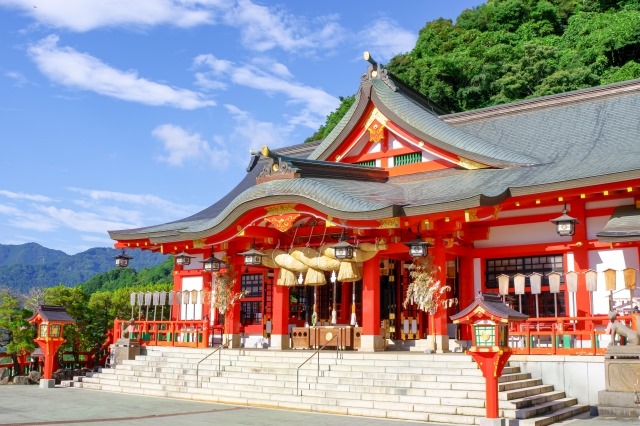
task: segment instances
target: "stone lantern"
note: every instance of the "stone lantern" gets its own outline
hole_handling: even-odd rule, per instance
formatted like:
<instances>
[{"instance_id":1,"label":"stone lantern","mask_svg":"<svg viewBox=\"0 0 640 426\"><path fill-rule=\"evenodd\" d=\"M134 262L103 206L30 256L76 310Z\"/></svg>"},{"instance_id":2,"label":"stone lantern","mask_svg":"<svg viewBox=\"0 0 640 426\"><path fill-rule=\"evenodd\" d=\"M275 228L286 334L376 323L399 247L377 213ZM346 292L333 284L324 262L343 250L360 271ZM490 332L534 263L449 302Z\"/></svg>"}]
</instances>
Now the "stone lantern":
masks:
<instances>
[{"instance_id":1,"label":"stone lantern","mask_svg":"<svg viewBox=\"0 0 640 426\"><path fill-rule=\"evenodd\" d=\"M42 351L44 356L44 364L43 379L40 385L42 387L54 387L53 372L55 361L55 355L60 346L66 341L63 337L63 329L64 325L73 323L74 319L66 312L66 308L59 306L39 305L33 317L29 319L29 322L37 325L37 335L34 341L38 344Z\"/></svg>"},{"instance_id":2,"label":"stone lantern","mask_svg":"<svg viewBox=\"0 0 640 426\"><path fill-rule=\"evenodd\" d=\"M509 337L509 323L525 321L528 316L512 309L503 303L499 294L479 294L473 303L451 318L455 324L470 324L472 328L472 347L466 352L471 355L480 367L486 382L486 417L480 424L487 425L501 425L505 423L498 417L498 380L511 354L511 350L508 345Z\"/></svg>"}]
</instances>

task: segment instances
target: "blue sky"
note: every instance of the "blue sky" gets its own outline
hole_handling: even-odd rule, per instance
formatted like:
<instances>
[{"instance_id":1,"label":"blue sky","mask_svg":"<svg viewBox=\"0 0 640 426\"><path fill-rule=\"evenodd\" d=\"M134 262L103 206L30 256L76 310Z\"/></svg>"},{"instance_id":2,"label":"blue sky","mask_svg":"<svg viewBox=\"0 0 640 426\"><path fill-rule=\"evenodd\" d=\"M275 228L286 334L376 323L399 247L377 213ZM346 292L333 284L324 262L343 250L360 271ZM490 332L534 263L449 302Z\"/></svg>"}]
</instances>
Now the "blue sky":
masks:
<instances>
[{"instance_id":1,"label":"blue sky","mask_svg":"<svg viewBox=\"0 0 640 426\"><path fill-rule=\"evenodd\" d=\"M250 150L265 145L274 148L300 143L324 123L325 117L339 105L338 96L352 96L367 65L361 57L365 50L383 64L394 55L412 50L420 29L429 21L441 17L453 19L463 10L482 4L482 0L321 1L211 0L0 0L0 231L0 244L36 243L72 254L97 246L113 246L106 231L152 225L182 218L205 208L227 193L243 177Z\"/></svg>"}]
</instances>

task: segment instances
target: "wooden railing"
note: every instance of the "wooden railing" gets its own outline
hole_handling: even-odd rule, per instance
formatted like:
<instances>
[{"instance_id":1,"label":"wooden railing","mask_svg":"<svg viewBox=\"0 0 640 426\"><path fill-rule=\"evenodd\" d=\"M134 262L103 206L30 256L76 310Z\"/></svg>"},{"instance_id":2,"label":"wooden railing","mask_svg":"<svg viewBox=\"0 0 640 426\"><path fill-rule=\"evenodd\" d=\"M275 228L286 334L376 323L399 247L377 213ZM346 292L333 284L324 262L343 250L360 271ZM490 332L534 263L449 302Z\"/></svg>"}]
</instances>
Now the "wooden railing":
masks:
<instances>
[{"instance_id":1,"label":"wooden railing","mask_svg":"<svg viewBox=\"0 0 640 426\"><path fill-rule=\"evenodd\" d=\"M509 333L509 344L514 354L565 355L595 355L604 354L610 339L605 333L610 319L605 315L587 317L569 317L531 318L522 323L513 324ZM630 325L632 320L631 316L619 316L618 320L623 321Z\"/></svg>"},{"instance_id":2,"label":"wooden railing","mask_svg":"<svg viewBox=\"0 0 640 426\"><path fill-rule=\"evenodd\" d=\"M514 354L558 355L599 355L605 353L610 337L605 335L609 320L606 314L588 317L559 317L531 318L524 322L512 324L509 334L509 344ZM221 343L224 331L223 326L210 326L208 321L199 320L175 321L143 321L134 321L129 332L131 337L140 341L140 345L188 347L211 347ZM116 319L114 323L114 342L122 336L129 321ZM618 316L618 321L622 321L633 328L638 328L630 316Z\"/></svg>"},{"instance_id":3,"label":"wooden railing","mask_svg":"<svg viewBox=\"0 0 640 426\"><path fill-rule=\"evenodd\" d=\"M138 339L141 345L160 346L197 347L211 347L218 334L221 343L223 332L223 326L210 326L207 321L202 320L180 321L137 321L129 325L129 321L115 319L114 322L114 342L123 337L126 330L129 334L129 338Z\"/></svg>"}]
</instances>

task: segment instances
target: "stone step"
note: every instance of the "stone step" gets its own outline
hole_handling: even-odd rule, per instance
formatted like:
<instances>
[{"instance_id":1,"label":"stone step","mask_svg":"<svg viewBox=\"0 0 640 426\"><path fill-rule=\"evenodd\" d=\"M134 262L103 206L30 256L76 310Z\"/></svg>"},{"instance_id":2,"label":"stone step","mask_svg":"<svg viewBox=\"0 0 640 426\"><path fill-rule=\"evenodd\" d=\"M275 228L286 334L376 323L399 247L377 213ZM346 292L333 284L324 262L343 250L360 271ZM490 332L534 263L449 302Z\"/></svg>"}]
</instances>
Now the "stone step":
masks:
<instances>
[{"instance_id":1,"label":"stone step","mask_svg":"<svg viewBox=\"0 0 640 426\"><path fill-rule=\"evenodd\" d=\"M501 402L500 406L506 409L516 409L514 410L530 407L552 401L561 399L566 397L565 393L561 391L557 391L553 390L553 391L546 392L524 397Z\"/></svg>"},{"instance_id":2,"label":"stone step","mask_svg":"<svg viewBox=\"0 0 640 426\"><path fill-rule=\"evenodd\" d=\"M92 389L235 404L244 404L341 414L456 424L475 424L486 414L485 381L475 362L465 354L378 353L341 352L337 360L334 351L321 352L319 374L317 357L298 370L298 366L313 355L313 351L225 350L202 361L213 349L147 348L147 354L125 361L114 369L105 369L94 377L85 379L81 386ZM499 415L521 422L537 419L532 425L544 426L546 419L561 415L572 416L568 405L576 403L575 399L568 398L516 367L506 366L499 381Z\"/></svg>"},{"instance_id":3,"label":"stone step","mask_svg":"<svg viewBox=\"0 0 640 426\"><path fill-rule=\"evenodd\" d=\"M507 382L502 382L498 384L498 388L499 392L525 388L541 385L543 380L539 379L525 379L523 380L518 380Z\"/></svg>"},{"instance_id":4,"label":"stone step","mask_svg":"<svg viewBox=\"0 0 640 426\"><path fill-rule=\"evenodd\" d=\"M518 419L528 419L534 417L543 415L547 413L557 411L577 404L577 400L575 398L563 397L535 405L514 410L514 417Z\"/></svg>"},{"instance_id":5,"label":"stone step","mask_svg":"<svg viewBox=\"0 0 640 426\"><path fill-rule=\"evenodd\" d=\"M499 393L499 400L511 400L523 398L530 396L536 395L541 393L550 392L554 390L554 385L547 385L541 384L535 386L503 391Z\"/></svg>"},{"instance_id":6,"label":"stone step","mask_svg":"<svg viewBox=\"0 0 640 426\"><path fill-rule=\"evenodd\" d=\"M583 413L589 412L590 408L589 405L580 404L576 404L571 406L566 407L537 416L526 419L519 420L518 426L547 426L579 415Z\"/></svg>"}]
</instances>

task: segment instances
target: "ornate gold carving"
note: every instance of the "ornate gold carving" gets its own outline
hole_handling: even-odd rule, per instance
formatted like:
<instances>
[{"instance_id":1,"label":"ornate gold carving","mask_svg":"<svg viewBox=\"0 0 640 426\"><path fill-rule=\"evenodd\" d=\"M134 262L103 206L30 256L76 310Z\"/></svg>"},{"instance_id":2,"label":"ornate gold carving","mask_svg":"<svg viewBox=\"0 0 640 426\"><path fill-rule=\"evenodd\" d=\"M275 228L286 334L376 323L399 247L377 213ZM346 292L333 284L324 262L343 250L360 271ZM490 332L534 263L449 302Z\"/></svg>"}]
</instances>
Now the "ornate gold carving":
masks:
<instances>
[{"instance_id":1,"label":"ornate gold carving","mask_svg":"<svg viewBox=\"0 0 640 426\"><path fill-rule=\"evenodd\" d=\"M369 141L375 143L379 142L384 139L384 132L385 126L381 124L378 120L374 120L367 130L368 130L370 134Z\"/></svg>"},{"instance_id":2,"label":"ornate gold carving","mask_svg":"<svg viewBox=\"0 0 640 426\"><path fill-rule=\"evenodd\" d=\"M459 157L459 165L464 168L469 170L482 169L486 168L489 166L461 157Z\"/></svg>"},{"instance_id":3,"label":"ornate gold carving","mask_svg":"<svg viewBox=\"0 0 640 426\"><path fill-rule=\"evenodd\" d=\"M400 218L396 217L390 217L392 218L387 218L379 220L380 226L379 224L378 229L382 229L399 228L400 226Z\"/></svg>"},{"instance_id":4,"label":"ornate gold carving","mask_svg":"<svg viewBox=\"0 0 640 426\"><path fill-rule=\"evenodd\" d=\"M302 214L296 213L292 213L288 214L285 214L277 216L266 217L265 220L273 224L275 228L281 232L285 232L291 228L294 225L295 221Z\"/></svg>"},{"instance_id":5,"label":"ornate gold carving","mask_svg":"<svg viewBox=\"0 0 640 426\"><path fill-rule=\"evenodd\" d=\"M264 208L267 212L267 216L274 216L297 212L295 208L296 204L280 204L278 205L268 206Z\"/></svg>"},{"instance_id":6,"label":"ornate gold carving","mask_svg":"<svg viewBox=\"0 0 640 426\"><path fill-rule=\"evenodd\" d=\"M196 239L198 240L193 240L193 247L196 248L201 248L206 246L205 241L205 239Z\"/></svg>"},{"instance_id":7,"label":"ornate gold carving","mask_svg":"<svg viewBox=\"0 0 640 426\"><path fill-rule=\"evenodd\" d=\"M379 122L385 127L388 120L387 117L382 114L377 108L374 108L371 113L366 122L364 126L367 130L376 119Z\"/></svg>"},{"instance_id":8,"label":"ornate gold carving","mask_svg":"<svg viewBox=\"0 0 640 426\"><path fill-rule=\"evenodd\" d=\"M497 219L500 212L502 208L498 205L493 206L493 211L489 213L485 216L479 217L479 208L474 208L465 210L465 222L474 222L488 220L493 219L493 220ZM483 212L487 212L487 208L483 208Z\"/></svg>"},{"instance_id":9,"label":"ornate gold carving","mask_svg":"<svg viewBox=\"0 0 640 426\"><path fill-rule=\"evenodd\" d=\"M445 248L449 248L453 247L454 240L452 239L454 238L442 238L442 241Z\"/></svg>"}]
</instances>

